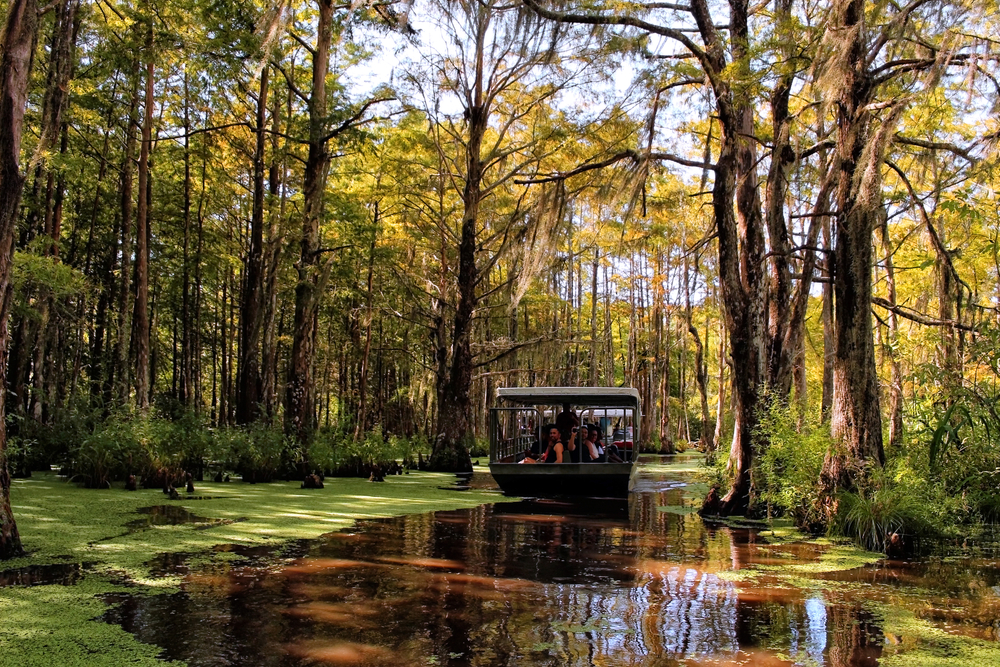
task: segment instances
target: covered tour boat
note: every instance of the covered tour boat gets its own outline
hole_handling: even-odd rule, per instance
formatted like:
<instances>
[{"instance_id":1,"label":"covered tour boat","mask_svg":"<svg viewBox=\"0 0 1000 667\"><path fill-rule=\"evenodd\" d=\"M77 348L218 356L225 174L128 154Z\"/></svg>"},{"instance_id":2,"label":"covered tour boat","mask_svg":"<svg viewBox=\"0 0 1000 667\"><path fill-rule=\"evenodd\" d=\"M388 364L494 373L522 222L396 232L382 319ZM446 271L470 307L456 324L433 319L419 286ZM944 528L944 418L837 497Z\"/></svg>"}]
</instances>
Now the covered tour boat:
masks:
<instances>
[{"instance_id":1,"label":"covered tour boat","mask_svg":"<svg viewBox=\"0 0 1000 667\"><path fill-rule=\"evenodd\" d=\"M541 497L563 496L626 497L631 488L635 454L639 448L640 400L638 390L621 387L518 387L497 389L501 405L490 409L490 472L503 491L509 495ZM567 452L562 463L531 463L531 452L543 446L542 425L555 423L567 404L583 425L597 425L606 449L615 452L614 462L579 462L579 456ZM583 447L577 446L575 452L580 453Z\"/></svg>"}]
</instances>

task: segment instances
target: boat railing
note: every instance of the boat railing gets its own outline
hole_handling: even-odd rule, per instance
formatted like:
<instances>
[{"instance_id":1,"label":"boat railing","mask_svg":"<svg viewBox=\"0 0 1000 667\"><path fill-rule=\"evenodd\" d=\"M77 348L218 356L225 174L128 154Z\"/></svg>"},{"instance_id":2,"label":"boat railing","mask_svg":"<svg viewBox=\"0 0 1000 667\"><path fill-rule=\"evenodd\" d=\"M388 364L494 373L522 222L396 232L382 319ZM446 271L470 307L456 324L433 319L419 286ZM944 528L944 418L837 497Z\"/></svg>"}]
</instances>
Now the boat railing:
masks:
<instances>
[{"instance_id":1,"label":"boat railing","mask_svg":"<svg viewBox=\"0 0 1000 667\"><path fill-rule=\"evenodd\" d=\"M491 408L490 413L490 462L516 462L522 458L522 454L531 447L538 437L533 428L537 421L537 414L535 410L522 408Z\"/></svg>"}]
</instances>

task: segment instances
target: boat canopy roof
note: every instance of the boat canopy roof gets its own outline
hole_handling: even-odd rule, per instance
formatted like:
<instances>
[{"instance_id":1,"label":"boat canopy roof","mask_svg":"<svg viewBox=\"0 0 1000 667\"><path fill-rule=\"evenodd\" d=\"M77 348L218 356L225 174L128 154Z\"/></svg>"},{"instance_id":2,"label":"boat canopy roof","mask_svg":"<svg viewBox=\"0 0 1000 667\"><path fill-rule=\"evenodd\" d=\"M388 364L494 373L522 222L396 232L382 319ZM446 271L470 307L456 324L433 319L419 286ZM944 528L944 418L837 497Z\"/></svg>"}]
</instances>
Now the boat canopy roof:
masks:
<instances>
[{"instance_id":1,"label":"boat canopy roof","mask_svg":"<svg viewBox=\"0 0 1000 667\"><path fill-rule=\"evenodd\" d=\"M623 387L510 387L497 389L499 398L512 403L523 405L551 405L568 403L583 407L626 407L633 408L638 412L640 408L640 395L636 389Z\"/></svg>"}]
</instances>

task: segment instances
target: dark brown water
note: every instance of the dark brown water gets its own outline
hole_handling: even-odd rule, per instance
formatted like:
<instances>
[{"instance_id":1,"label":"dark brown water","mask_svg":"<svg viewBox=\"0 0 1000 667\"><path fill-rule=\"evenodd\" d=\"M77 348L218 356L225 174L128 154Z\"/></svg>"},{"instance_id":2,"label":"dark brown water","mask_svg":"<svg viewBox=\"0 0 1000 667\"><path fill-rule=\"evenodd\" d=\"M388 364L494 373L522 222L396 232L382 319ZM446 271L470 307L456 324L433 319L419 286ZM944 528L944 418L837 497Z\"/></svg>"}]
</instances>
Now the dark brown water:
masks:
<instances>
[{"instance_id":1,"label":"dark brown water","mask_svg":"<svg viewBox=\"0 0 1000 667\"><path fill-rule=\"evenodd\" d=\"M443 665L458 666L531 665L876 665L886 648L912 638L886 634L877 604L904 605L946 631L995 641L998 632L1000 567L989 558L927 559L911 563L887 563L830 574L787 577L787 566L816 564L824 549L807 545L773 546L752 531L707 526L695 515L679 515L658 508L679 504L681 480L647 474L629 501L526 501L386 520L360 522L351 530L291 545L279 555L266 548L243 549L238 561L190 571L183 555L157 561L158 571L184 573L183 592L168 596L112 598L106 621L119 624L142 640L163 647L163 657L186 660L192 665ZM757 574L742 580L733 573L750 568ZM761 574L760 566L780 566L785 569Z\"/></svg>"}]
</instances>

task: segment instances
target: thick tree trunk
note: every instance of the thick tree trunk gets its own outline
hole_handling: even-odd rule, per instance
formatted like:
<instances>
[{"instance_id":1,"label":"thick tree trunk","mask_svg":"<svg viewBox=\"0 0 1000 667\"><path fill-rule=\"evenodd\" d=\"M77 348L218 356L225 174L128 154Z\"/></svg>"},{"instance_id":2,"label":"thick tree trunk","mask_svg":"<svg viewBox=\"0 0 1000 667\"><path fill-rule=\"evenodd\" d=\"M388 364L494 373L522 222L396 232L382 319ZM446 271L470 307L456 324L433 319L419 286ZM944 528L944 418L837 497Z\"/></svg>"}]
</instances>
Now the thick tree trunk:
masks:
<instances>
[{"instance_id":1,"label":"thick tree trunk","mask_svg":"<svg viewBox=\"0 0 1000 667\"><path fill-rule=\"evenodd\" d=\"M777 81L771 96L772 131L774 139L766 185L765 216L770 246L768 257L769 276L768 309L767 374L769 391L779 400L787 399L790 393L795 349L786 345L787 331L797 325L790 318L791 281L790 258L791 253L785 209L785 202L788 185L788 175L796 157L790 145L790 124L789 103L794 75L790 68ZM777 0L775 5L778 30L783 30L788 22L791 4L790 0ZM794 40L784 40L787 47L794 46Z\"/></svg>"},{"instance_id":2,"label":"thick tree trunk","mask_svg":"<svg viewBox=\"0 0 1000 667\"><path fill-rule=\"evenodd\" d=\"M31 69L37 36L37 3L33 0L12 0L8 5L5 25L0 44L2 51L0 58L0 560L23 554L20 538L11 507L10 498L11 485L7 456L7 436L5 423L6 379L6 365L8 338L8 324L13 296L13 289L10 278L17 218L25 178L20 169L21 138Z\"/></svg>"},{"instance_id":3,"label":"thick tree trunk","mask_svg":"<svg viewBox=\"0 0 1000 667\"><path fill-rule=\"evenodd\" d=\"M845 33L853 36L847 48L847 63L840 78L842 86L838 99L837 175L834 268L834 316L836 327L834 366L834 396L830 431L841 447L828 453L821 475L826 494L831 495L839 488L853 488L858 474L866 463L884 464L879 390L876 370L871 313L873 252L872 235L879 214L880 156L869 149L871 120L867 107L871 100L871 84L866 72L865 44L866 34L863 0L849 0L841 16Z\"/></svg>"},{"instance_id":4,"label":"thick tree trunk","mask_svg":"<svg viewBox=\"0 0 1000 667\"><path fill-rule=\"evenodd\" d=\"M753 438L757 425L760 394L765 376L766 319L765 315L766 291L764 226L756 174L757 159L751 102L742 92L734 92L721 74L726 67L719 36L705 0L695 0L692 6L696 20L708 47L707 53L720 121L720 154L716 164L713 205L718 234L720 286L734 367L732 382L735 424L728 466L733 481L724 498L707 498L702 513L729 515L744 513L748 508L752 492L750 472L753 459ZM746 2L733 1L730 20L734 59L748 57L748 8ZM735 199L736 215L732 212Z\"/></svg>"},{"instance_id":5,"label":"thick tree trunk","mask_svg":"<svg viewBox=\"0 0 1000 667\"><path fill-rule=\"evenodd\" d=\"M471 348L472 325L477 301L476 239L483 172L483 164L481 158L482 143L487 126L488 110L483 102L480 80L474 106L467 110L469 117L469 138L466 162L467 168L466 183L463 195L463 213L459 251L458 300L453 323L451 365L439 409L439 436L435 443L430 463L431 468L442 471L461 471L472 470L469 449L473 440L470 396L472 385L473 358Z\"/></svg>"}]
</instances>

